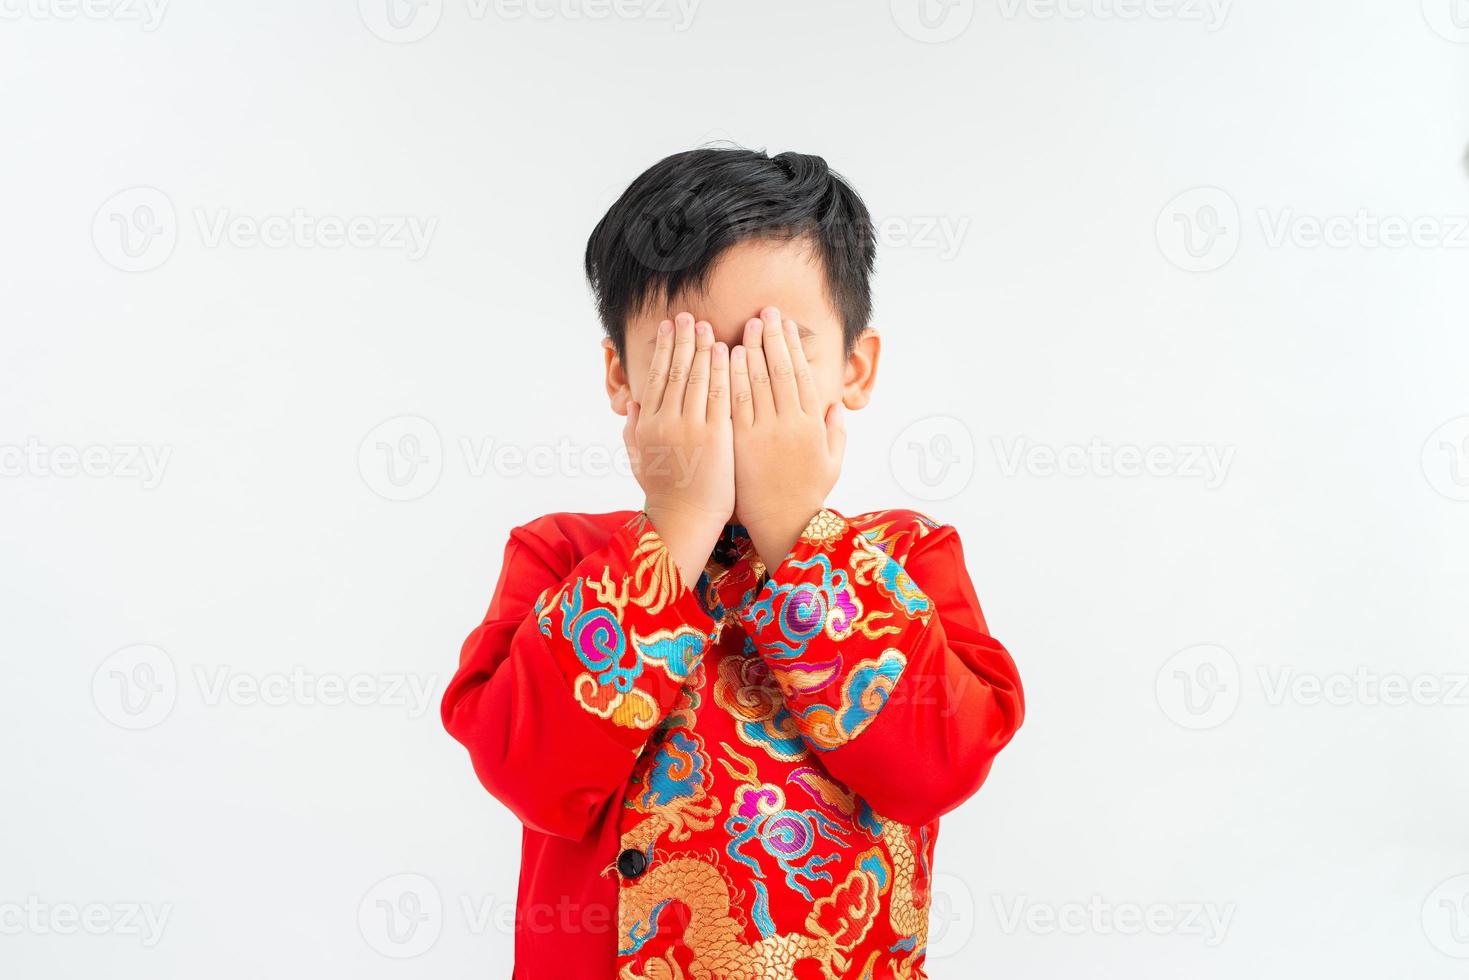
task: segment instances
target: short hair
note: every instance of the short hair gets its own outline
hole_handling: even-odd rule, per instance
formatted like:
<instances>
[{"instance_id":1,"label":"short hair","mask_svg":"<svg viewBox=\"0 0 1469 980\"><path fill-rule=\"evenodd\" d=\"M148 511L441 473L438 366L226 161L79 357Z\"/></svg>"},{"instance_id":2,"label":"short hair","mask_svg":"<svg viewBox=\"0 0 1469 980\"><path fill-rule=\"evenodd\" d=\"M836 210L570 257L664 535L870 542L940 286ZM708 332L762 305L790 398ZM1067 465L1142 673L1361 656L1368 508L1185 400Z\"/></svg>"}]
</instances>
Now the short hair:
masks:
<instances>
[{"instance_id":1,"label":"short hair","mask_svg":"<svg viewBox=\"0 0 1469 980\"><path fill-rule=\"evenodd\" d=\"M829 298L842 319L845 344L849 350L871 320L870 278L875 264L876 237L869 211L857 193L818 156L789 152L770 157L765 152L737 147L705 147L665 157L634 180L597 224L586 246L585 269L605 332L623 357L627 322L653 302L666 301L687 288L699 288L718 258L732 245L755 238L809 239L822 264Z\"/></svg>"}]
</instances>

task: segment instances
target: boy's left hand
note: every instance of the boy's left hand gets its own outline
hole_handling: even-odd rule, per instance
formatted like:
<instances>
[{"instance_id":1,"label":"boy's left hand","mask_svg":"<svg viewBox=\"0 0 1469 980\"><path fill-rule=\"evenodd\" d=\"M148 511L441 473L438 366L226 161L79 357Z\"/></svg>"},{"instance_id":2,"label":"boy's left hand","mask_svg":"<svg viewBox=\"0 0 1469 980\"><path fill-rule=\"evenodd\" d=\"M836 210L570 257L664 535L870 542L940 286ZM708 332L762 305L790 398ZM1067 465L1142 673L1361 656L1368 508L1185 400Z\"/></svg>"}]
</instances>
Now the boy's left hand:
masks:
<instances>
[{"instance_id":1,"label":"boy's left hand","mask_svg":"<svg viewBox=\"0 0 1469 980\"><path fill-rule=\"evenodd\" d=\"M767 307L746 325L743 344L732 349L730 359L734 445L736 515L768 569L776 567L790 552L810 520L821 510L839 474L847 437L839 402L825 411L801 344L796 323L783 319L776 307Z\"/></svg>"}]
</instances>

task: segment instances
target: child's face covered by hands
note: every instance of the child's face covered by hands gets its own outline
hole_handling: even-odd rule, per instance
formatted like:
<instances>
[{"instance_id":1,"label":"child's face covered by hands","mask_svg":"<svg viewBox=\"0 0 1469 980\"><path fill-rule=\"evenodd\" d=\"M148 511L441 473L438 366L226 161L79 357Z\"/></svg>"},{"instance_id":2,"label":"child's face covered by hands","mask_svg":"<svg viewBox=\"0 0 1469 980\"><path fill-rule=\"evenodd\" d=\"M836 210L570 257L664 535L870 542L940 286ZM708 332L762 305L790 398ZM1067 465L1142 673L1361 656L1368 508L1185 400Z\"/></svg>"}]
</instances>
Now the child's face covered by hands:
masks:
<instances>
[{"instance_id":1,"label":"child's face covered by hands","mask_svg":"<svg viewBox=\"0 0 1469 980\"><path fill-rule=\"evenodd\" d=\"M841 319L828 297L823 267L808 241L798 240L741 242L719 258L698 294L674 297L668 308L647 309L627 325L625 362L607 345L607 386L614 410L629 417L628 441L635 458L655 455L648 441L707 444L712 456L726 457L726 429L713 425L712 404L732 422L734 517L745 525L761 555L776 560L792 546L808 519L821 508L839 473L845 437L841 408L863 408L871 391L880 347L877 335L869 330L847 351ZM706 479L676 481L666 488L635 464L635 470L656 509L680 510L726 495L695 487ZM682 421L674 439L663 419L645 414L645 405L667 402L666 391L677 386L680 405L697 389L707 422L695 433ZM716 461L709 457L696 469L702 478Z\"/></svg>"},{"instance_id":2,"label":"child's face covered by hands","mask_svg":"<svg viewBox=\"0 0 1469 980\"><path fill-rule=\"evenodd\" d=\"M778 308L783 318L796 322L802 351L810 370L821 414L838 402L848 409L865 407L875 375L879 345L875 332L865 334L850 355L845 349L841 319L828 296L821 261L806 239L780 241L750 240L732 247L715 263L700 293L674 297L670 303L645 310L629 321L625 336L625 358L618 358L608 345L607 386L615 412L626 415L628 401L643 399L653 360L660 324L686 312L711 326L713 339L733 348L744 344L747 324L769 307Z\"/></svg>"}]
</instances>

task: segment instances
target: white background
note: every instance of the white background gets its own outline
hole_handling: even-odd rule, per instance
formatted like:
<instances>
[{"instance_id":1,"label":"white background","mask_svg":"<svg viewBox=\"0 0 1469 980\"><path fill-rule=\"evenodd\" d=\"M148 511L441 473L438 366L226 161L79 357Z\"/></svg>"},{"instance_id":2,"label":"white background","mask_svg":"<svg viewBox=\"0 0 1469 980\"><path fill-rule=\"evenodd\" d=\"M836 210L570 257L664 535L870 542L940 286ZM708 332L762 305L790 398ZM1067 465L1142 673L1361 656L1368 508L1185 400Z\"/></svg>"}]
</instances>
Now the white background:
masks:
<instances>
[{"instance_id":1,"label":"white background","mask_svg":"<svg viewBox=\"0 0 1469 980\"><path fill-rule=\"evenodd\" d=\"M586 234L626 183L660 156L715 139L822 154L854 183L883 225L875 320L887 346L874 405L856 417L837 507L914 506L958 527L992 628L1021 665L1030 716L979 796L943 822L930 967L933 977L1462 977L1469 962L1469 411L1465 288L1469 254L1469 3L1063 0L917 3L537 0L535 8L467 0L329 2L0 0L0 532L4 677L0 687L0 973L8 977L508 977L520 828L476 783L465 755L440 729L436 701L491 593L508 528L546 511L637 507L636 487L608 458L621 441L601 390L599 333L579 267ZM354 243L336 241L331 227L356 217Z\"/></svg>"}]
</instances>

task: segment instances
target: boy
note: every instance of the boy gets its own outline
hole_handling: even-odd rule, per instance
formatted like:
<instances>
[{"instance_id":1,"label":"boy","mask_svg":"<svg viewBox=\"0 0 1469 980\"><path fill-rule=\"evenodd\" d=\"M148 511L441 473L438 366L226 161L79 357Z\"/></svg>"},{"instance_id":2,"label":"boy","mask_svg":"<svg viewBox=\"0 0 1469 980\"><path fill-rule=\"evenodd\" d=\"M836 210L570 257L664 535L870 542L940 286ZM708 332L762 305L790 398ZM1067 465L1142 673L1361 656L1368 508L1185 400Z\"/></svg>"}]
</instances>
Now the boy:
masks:
<instances>
[{"instance_id":1,"label":"boy","mask_svg":"<svg viewBox=\"0 0 1469 980\"><path fill-rule=\"evenodd\" d=\"M881 347L868 323L875 238L868 211L853 190L817 156L703 148L664 159L634 181L591 234L585 262L605 330L606 387L645 498L641 512L548 515L513 530L487 618L468 638L442 706L446 729L468 749L481 782L524 823L514 976L520 980L757 980L761 978L922 978L937 819L974 793L1022 720L1023 697L1013 660L987 632L954 529L904 509L844 517L825 505L839 472L845 438L842 412L868 403Z\"/></svg>"}]
</instances>

